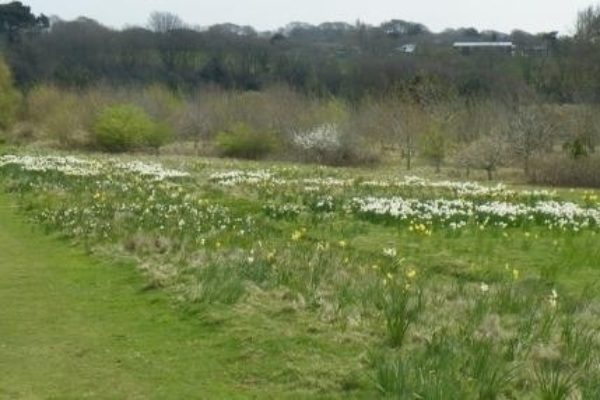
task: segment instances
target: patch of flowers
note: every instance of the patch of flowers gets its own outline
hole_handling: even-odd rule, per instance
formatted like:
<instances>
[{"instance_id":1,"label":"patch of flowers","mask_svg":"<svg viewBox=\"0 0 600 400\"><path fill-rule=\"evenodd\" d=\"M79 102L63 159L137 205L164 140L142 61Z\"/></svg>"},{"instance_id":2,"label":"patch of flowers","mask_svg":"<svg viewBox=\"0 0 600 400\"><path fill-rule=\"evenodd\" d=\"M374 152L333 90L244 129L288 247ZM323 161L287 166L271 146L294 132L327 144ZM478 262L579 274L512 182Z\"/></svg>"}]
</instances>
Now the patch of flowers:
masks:
<instances>
[{"instance_id":1,"label":"patch of flowers","mask_svg":"<svg viewBox=\"0 0 600 400\"><path fill-rule=\"evenodd\" d=\"M37 211L31 215L39 223L59 230L67 236L90 241L101 239L116 242L138 232L168 237L175 242L193 244L204 243L212 238L216 241L218 236L242 232L246 234L253 231L253 216L232 212L228 207L204 198L177 179L189 176L186 172L165 168L161 164L137 161L123 162L112 159L101 159L49 156L2 156L0 160L0 172L11 179L13 187L24 196L28 193L34 193L32 208Z\"/></svg>"},{"instance_id":2,"label":"patch of flowers","mask_svg":"<svg viewBox=\"0 0 600 400\"><path fill-rule=\"evenodd\" d=\"M190 177L189 173L172 169L168 169L157 163L151 163L135 161L124 163L116 162L112 161L112 163L116 169L131 173L139 174L140 176L151 177L157 180L161 180L173 178L179 178Z\"/></svg>"},{"instance_id":3,"label":"patch of flowers","mask_svg":"<svg viewBox=\"0 0 600 400\"><path fill-rule=\"evenodd\" d=\"M160 164L137 161L123 162L112 159L85 159L72 156L27 156L5 155L0 158L0 168L7 166L17 166L26 171L39 172L58 172L70 176L96 176L105 175L110 173L117 174L135 174L157 180L188 177L190 173L166 168Z\"/></svg>"},{"instance_id":4,"label":"patch of flowers","mask_svg":"<svg viewBox=\"0 0 600 400\"><path fill-rule=\"evenodd\" d=\"M62 173L66 175L75 176L96 176L101 174L103 165L99 162L94 160L82 159L76 157L70 156L61 157L57 156L27 156L5 155L0 158L0 168L7 166L17 166L26 171L45 172L54 171Z\"/></svg>"},{"instance_id":5,"label":"patch of flowers","mask_svg":"<svg viewBox=\"0 0 600 400\"><path fill-rule=\"evenodd\" d=\"M241 170L229 170L231 171L213 173L209 177L210 180L222 186L235 186L244 184L251 185L259 184L270 181L274 179L274 174L266 170L249 171Z\"/></svg>"},{"instance_id":6,"label":"patch of flowers","mask_svg":"<svg viewBox=\"0 0 600 400\"><path fill-rule=\"evenodd\" d=\"M550 228L579 230L585 228L598 228L600 224L600 208L585 208L570 202L540 201L532 205L494 201L492 202L480 203L464 200L454 200L438 199L430 200L406 199L399 197L384 198L372 197L352 199L352 206L356 213L367 217L412 223L416 222L430 225L435 224L449 227L453 229L459 229L471 224L504 228L511 226L521 226L531 224L541 225Z\"/></svg>"},{"instance_id":7,"label":"patch of flowers","mask_svg":"<svg viewBox=\"0 0 600 400\"><path fill-rule=\"evenodd\" d=\"M536 200L551 199L556 197L555 191L539 190L530 191L526 190L518 191L508 189L505 185L499 184L492 186L483 185L475 182L446 181L434 181L414 176L408 176L401 180L372 180L361 182L362 186L373 188L389 188L417 190L437 190L456 197L474 199L478 198L497 199L519 199L523 200L527 199Z\"/></svg>"},{"instance_id":8,"label":"patch of flowers","mask_svg":"<svg viewBox=\"0 0 600 400\"><path fill-rule=\"evenodd\" d=\"M209 176L209 180L219 185L228 187L241 185L267 187L277 190L295 190L307 193L325 192L335 190L353 191L354 195L361 194L366 191L383 195L421 198L436 197L476 200L496 200L533 203L544 200L552 200L557 198L556 192L545 190L512 190L501 184L490 186L483 185L475 182L443 181L434 181L413 176L409 176L402 179L365 180L361 178L348 178L332 176L302 177L286 178L284 172L276 168L268 170L233 170L222 172L215 172Z\"/></svg>"},{"instance_id":9,"label":"patch of flowers","mask_svg":"<svg viewBox=\"0 0 600 400\"><path fill-rule=\"evenodd\" d=\"M301 205L293 204L281 204L271 203L264 206L263 209L266 215L276 219L292 219L298 216L304 209Z\"/></svg>"}]
</instances>

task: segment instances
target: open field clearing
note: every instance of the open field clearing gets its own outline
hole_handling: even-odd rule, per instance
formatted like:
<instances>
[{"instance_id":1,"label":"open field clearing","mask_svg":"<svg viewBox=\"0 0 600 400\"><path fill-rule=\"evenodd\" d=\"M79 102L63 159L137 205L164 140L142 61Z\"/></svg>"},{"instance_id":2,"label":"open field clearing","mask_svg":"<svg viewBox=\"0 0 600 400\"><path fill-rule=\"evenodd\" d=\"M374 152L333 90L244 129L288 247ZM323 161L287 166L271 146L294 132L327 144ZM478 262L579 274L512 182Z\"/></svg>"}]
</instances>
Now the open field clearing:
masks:
<instances>
[{"instance_id":1,"label":"open field clearing","mask_svg":"<svg viewBox=\"0 0 600 400\"><path fill-rule=\"evenodd\" d=\"M276 397L387 397L407 399L600 399L600 245L600 204L597 191L554 190L426 179L401 175L395 170L346 169L191 158L151 158L17 154L0 156L0 183L28 220L90 252L107 264L137 264L146 289L137 295L123 287L139 282L123 267L56 268L56 277L26 258L14 272L1 260L3 281L23 279L53 282L65 273L70 280L101 284L97 291L85 292L83 307L99 305L94 315L109 328L125 331L141 317L149 334L148 343L135 342L144 360L128 359L124 368L134 389L137 377L155 372L164 363L171 389L185 387L191 393L249 397L266 393ZM5 208L1 219L9 221L2 240L15 254L35 252L37 243L24 248L29 232L12 220ZM0 396L7 381L26 386L31 378L44 375L40 366L20 365L16 354L9 381L0 380ZM50 305L76 297L68 279L57 285ZM0 354L26 345L15 330ZM200 360L180 359L193 353L181 343L197 340ZM161 346L157 330L173 325L173 337ZM80 368L98 368L111 360L105 354ZM97 349L114 349L114 344L97 332ZM44 240L39 247L41 254L65 243ZM87 394L84 387L55 392L77 397ZM109 304L112 291L133 305ZM35 398L45 393L42 384L26 393ZM35 313L34 308L25 308L7 319ZM112 307L123 312L113 319L108 313ZM10 241L12 225L21 239ZM103 286L113 273L116 286ZM165 309L164 295L176 309ZM105 379L122 380L116 371ZM36 286L24 287L26 291L43 290ZM16 299L3 285L7 298ZM155 295L160 306L151 304Z\"/></svg>"}]
</instances>

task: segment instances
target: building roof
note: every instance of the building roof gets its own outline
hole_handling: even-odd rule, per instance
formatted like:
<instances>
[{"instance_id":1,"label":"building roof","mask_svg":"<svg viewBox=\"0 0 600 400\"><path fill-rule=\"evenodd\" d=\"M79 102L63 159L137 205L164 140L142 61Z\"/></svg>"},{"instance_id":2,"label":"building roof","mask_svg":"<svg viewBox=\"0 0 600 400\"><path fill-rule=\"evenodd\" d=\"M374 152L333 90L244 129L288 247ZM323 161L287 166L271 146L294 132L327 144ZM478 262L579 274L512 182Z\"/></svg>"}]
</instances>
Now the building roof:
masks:
<instances>
[{"instance_id":1,"label":"building roof","mask_svg":"<svg viewBox=\"0 0 600 400\"><path fill-rule=\"evenodd\" d=\"M405 44L397 48L397 50L403 52L408 53L412 53L416 51L417 45L415 44Z\"/></svg>"},{"instance_id":2,"label":"building roof","mask_svg":"<svg viewBox=\"0 0 600 400\"><path fill-rule=\"evenodd\" d=\"M454 42L453 47L463 48L464 47L515 47L515 45L511 42Z\"/></svg>"}]
</instances>

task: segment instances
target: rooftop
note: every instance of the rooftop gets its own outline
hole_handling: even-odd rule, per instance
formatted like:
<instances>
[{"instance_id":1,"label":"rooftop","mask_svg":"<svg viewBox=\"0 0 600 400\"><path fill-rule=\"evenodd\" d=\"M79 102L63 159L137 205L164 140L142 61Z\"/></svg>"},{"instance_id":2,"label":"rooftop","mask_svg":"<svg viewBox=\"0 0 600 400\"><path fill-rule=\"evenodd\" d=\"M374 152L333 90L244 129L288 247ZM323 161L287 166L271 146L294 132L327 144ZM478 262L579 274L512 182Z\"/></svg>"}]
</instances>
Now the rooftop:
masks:
<instances>
[{"instance_id":1,"label":"rooftop","mask_svg":"<svg viewBox=\"0 0 600 400\"><path fill-rule=\"evenodd\" d=\"M456 42L452 45L455 47L509 47L514 47L514 44L511 42Z\"/></svg>"}]
</instances>

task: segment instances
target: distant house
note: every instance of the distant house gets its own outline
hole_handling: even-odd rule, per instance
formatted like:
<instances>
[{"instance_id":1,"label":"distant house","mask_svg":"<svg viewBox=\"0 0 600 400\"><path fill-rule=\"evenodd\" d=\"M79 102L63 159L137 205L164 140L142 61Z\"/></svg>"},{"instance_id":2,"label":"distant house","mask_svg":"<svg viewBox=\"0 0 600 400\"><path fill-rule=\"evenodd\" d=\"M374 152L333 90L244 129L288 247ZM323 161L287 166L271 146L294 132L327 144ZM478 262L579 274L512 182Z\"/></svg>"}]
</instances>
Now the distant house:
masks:
<instances>
[{"instance_id":1,"label":"distant house","mask_svg":"<svg viewBox=\"0 0 600 400\"><path fill-rule=\"evenodd\" d=\"M549 56L550 52L549 46L545 45L535 45L537 46L525 47L520 49L519 54L523 56L534 57L545 57Z\"/></svg>"},{"instance_id":2,"label":"distant house","mask_svg":"<svg viewBox=\"0 0 600 400\"><path fill-rule=\"evenodd\" d=\"M514 55L516 50L516 46L511 42L456 42L453 44L453 48L458 51L465 55L487 53L501 54L505 54Z\"/></svg>"},{"instance_id":3,"label":"distant house","mask_svg":"<svg viewBox=\"0 0 600 400\"><path fill-rule=\"evenodd\" d=\"M417 46L416 44L404 44L396 49L398 52L408 54L412 54L416 52Z\"/></svg>"}]
</instances>

